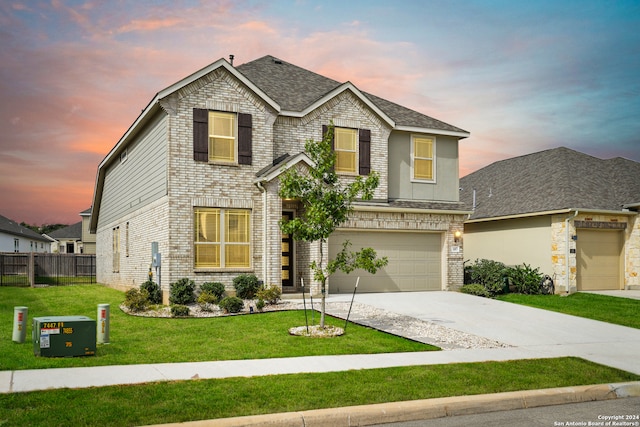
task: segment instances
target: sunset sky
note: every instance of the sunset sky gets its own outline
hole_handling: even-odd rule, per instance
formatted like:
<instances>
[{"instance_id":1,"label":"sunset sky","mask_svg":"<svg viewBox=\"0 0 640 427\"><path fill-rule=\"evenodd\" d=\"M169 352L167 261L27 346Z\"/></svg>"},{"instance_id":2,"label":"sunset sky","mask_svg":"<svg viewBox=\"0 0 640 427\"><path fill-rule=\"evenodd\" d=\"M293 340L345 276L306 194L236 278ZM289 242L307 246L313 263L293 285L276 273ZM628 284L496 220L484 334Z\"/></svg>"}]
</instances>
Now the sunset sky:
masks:
<instances>
[{"instance_id":1,"label":"sunset sky","mask_svg":"<svg viewBox=\"0 0 640 427\"><path fill-rule=\"evenodd\" d=\"M46 223L74 223L80 220L79 212L91 206L97 166L157 92L218 59L235 54L235 66L268 54L382 97L464 129L472 134L460 143L460 176L465 175L498 160L562 146L602 158L623 157L640 162L640 1L539 0L535 1L277 0L146 1L0 0L0 214L16 221L39 225Z\"/></svg>"}]
</instances>

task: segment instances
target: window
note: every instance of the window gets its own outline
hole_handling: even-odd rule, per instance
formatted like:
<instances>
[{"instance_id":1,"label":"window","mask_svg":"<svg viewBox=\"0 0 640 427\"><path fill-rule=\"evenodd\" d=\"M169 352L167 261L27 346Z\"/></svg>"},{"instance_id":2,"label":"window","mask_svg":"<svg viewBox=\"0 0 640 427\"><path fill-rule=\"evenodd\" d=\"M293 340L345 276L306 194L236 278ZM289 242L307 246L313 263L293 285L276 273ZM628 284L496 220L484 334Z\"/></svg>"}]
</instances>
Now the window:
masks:
<instances>
[{"instance_id":1,"label":"window","mask_svg":"<svg viewBox=\"0 0 640 427\"><path fill-rule=\"evenodd\" d=\"M336 158L335 171L339 173L356 173L357 138L357 129L335 128L334 130L334 147L336 154Z\"/></svg>"},{"instance_id":2,"label":"window","mask_svg":"<svg viewBox=\"0 0 640 427\"><path fill-rule=\"evenodd\" d=\"M252 114L211 111L203 109L193 109L193 138L194 160L201 162L221 163L247 165L252 165Z\"/></svg>"},{"instance_id":3,"label":"window","mask_svg":"<svg viewBox=\"0 0 640 427\"><path fill-rule=\"evenodd\" d=\"M208 127L209 125L209 161L232 162L236 162L236 133L235 114L218 112L212 112L209 112Z\"/></svg>"},{"instance_id":4,"label":"window","mask_svg":"<svg viewBox=\"0 0 640 427\"><path fill-rule=\"evenodd\" d=\"M196 208L194 212L194 242L195 268L250 268L250 211L238 209Z\"/></svg>"},{"instance_id":5,"label":"window","mask_svg":"<svg viewBox=\"0 0 640 427\"><path fill-rule=\"evenodd\" d=\"M435 142L434 138L426 137L413 137L413 142L412 159L413 179L418 180L434 181L434 146Z\"/></svg>"},{"instance_id":6,"label":"window","mask_svg":"<svg viewBox=\"0 0 640 427\"><path fill-rule=\"evenodd\" d=\"M14 239L14 252L18 253L20 249L19 248L19 239L15 238Z\"/></svg>"},{"instance_id":7,"label":"window","mask_svg":"<svg viewBox=\"0 0 640 427\"><path fill-rule=\"evenodd\" d=\"M371 157L370 153L371 147L371 131L367 129L355 129L334 127L334 132L331 144L336 154L336 158L335 171L339 173L352 174L369 175L371 170ZM330 128L326 125L322 125L322 130L323 138Z\"/></svg>"},{"instance_id":8,"label":"window","mask_svg":"<svg viewBox=\"0 0 640 427\"><path fill-rule=\"evenodd\" d=\"M113 248L113 272L118 274L120 267L120 228L116 226L113 230L113 236L112 240Z\"/></svg>"}]
</instances>

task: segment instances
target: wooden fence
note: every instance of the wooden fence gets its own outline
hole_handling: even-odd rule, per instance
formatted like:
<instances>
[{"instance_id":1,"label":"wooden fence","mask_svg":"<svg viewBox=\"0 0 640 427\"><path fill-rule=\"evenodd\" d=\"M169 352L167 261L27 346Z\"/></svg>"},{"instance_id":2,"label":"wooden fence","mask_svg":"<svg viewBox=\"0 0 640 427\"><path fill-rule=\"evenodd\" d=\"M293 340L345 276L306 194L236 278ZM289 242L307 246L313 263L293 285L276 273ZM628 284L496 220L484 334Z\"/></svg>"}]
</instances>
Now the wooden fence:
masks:
<instances>
[{"instance_id":1,"label":"wooden fence","mask_svg":"<svg viewBox=\"0 0 640 427\"><path fill-rule=\"evenodd\" d=\"M0 253L0 286L25 286L48 285L65 285L95 283L96 261L96 256L87 254L62 254L40 253Z\"/></svg>"}]
</instances>

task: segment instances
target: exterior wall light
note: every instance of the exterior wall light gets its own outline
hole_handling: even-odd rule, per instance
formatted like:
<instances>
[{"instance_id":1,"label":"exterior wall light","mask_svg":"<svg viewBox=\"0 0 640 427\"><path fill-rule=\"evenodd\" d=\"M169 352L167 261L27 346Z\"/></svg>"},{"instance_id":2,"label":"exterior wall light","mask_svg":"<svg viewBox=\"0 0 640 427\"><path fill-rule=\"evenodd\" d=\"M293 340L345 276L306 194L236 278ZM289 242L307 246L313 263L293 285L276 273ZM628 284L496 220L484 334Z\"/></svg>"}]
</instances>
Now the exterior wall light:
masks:
<instances>
[{"instance_id":1,"label":"exterior wall light","mask_svg":"<svg viewBox=\"0 0 640 427\"><path fill-rule=\"evenodd\" d=\"M462 235L462 233L458 230L454 232L454 241L455 243L459 243Z\"/></svg>"}]
</instances>

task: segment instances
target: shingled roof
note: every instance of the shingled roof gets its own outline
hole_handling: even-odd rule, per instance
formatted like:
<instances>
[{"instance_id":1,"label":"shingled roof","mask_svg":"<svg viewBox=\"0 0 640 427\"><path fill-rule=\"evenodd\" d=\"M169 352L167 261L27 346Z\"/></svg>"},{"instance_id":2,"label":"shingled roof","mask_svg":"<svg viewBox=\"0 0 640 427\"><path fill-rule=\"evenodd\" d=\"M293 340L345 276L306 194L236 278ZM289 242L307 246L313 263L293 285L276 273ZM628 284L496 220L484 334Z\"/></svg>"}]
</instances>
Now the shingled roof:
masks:
<instances>
[{"instance_id":1,"label":"shingled roof","mask_svg":"<svg viewBox=\"0 0 640 427\"><path fill-rule=\"evenodd\" d=\"M235 68L287 111L301 112L331 92L345 84L268 55L253 61L239 65ZM466 131L405 107L368 93L362 92L371 102L395 122L397 126L405 126L431 129L459 133L468 133Z\"/></svg>"},{"instance_id":2,"label":"shingled roof","mask_svg":"<svg viewBox=\"0 0 640 427\"><path fill-rule=\"evenodd\" d=\"M58 229L48 233L49 236L57 240L66 239L82 239L82 222L78 222L69 226Z\"/></svg>"},{"instance_id":3,"label":"shingled roof","mask_svg":"<svg viewBox=\"0 0 640 427\"><path fill-rule=\"evenodd\" d=\"M564 147L560 147L493 163L460 179L460 198L469 210L473 209L473 195L475 189L475 209L470 219L490 218L567 209L621 211L624 205L640 202L640 163L619 157L605 160L590 156Z\"/></svg>"},{"instance_id":4,"label":"shingled roof","mask_svg":"<svg viewBox=\"0 0 640 427\"><path fill-rule=\"evenodd\" d=\"M27 239L31 239L46 242L51 242L41 235L26 227L20 225L14 221L1 215L0 216L0 232L2 232Z\"/></svg>"}]
</instances>

